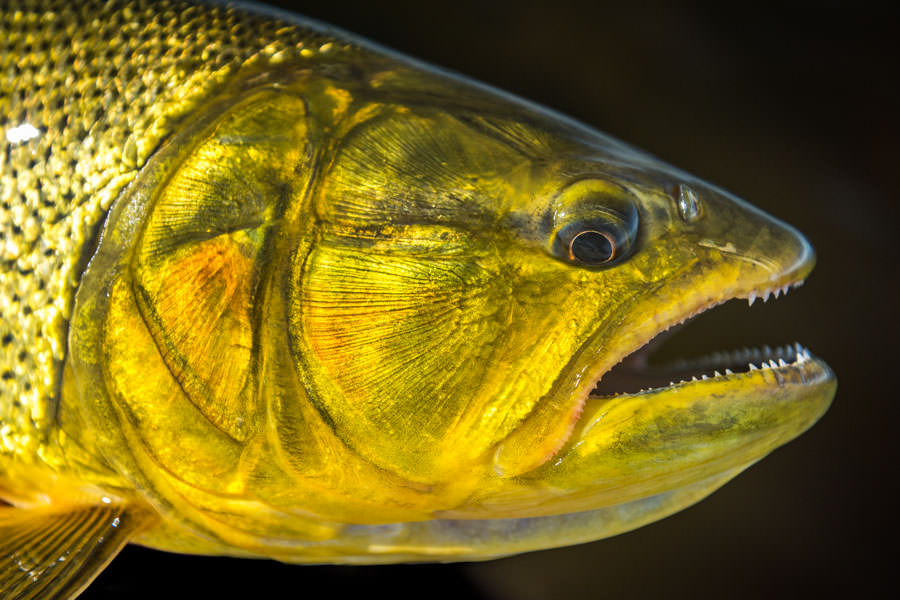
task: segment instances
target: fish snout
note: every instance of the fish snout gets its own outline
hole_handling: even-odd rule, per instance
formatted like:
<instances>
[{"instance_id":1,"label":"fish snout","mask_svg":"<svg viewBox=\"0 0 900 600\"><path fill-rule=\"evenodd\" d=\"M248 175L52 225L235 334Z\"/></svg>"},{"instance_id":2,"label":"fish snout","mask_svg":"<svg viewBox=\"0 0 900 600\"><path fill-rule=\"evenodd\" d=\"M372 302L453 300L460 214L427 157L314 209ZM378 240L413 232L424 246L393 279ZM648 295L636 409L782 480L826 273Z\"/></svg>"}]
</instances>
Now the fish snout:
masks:
<instances>
[{"instance_id":1,"label":"fish snout","mask_svg":"<svg viewBox=\"0 0 900 600\"><path fill-rule=\"evenodd\" d=\"M738 295L744 297L751 293L760 295L782 291L784 287L801 284L815 266L815 253L810 243L797 229L723 190L707 184L692 182L690 186L682 185L676 199L679 215L687 227L694 229L696 244L701 249L718 253L723 262L736 262L740 273L741 289Z\"/></svg>"}]
</instances>

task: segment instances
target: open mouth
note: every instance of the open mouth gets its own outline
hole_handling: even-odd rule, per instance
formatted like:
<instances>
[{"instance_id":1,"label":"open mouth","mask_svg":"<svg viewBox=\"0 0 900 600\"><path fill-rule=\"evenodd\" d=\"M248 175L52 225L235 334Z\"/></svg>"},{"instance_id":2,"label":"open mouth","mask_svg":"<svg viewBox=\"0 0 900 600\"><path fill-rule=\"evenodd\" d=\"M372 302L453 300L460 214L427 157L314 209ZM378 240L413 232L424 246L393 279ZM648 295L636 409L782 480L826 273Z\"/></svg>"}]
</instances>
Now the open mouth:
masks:
<instances>
[{"instance_id":1,"label":"open mouth","mask_svg":"<svg viewBox=\"0 0 900 600\"><path fill-rule=\"evenodd\" d=\"M797 342L775 348L768 346L716 351L696 358L671 360L666 362L653 361L653 355L673 333L680 330L699 315L695 314L655 336L650 342L628 355L604 375L590 393L591 398L609 398L622 395L631 395L677 387L682 384L715 379L722 380L757 371L771 371L777 381L788 375L796 376L802 381L805 377L805 366L812 358L808 350ZM792 288L802 286L803 280L760 293L751 291L746 298L751 306L758 298L765 302L771 297L778 298ZM702 314L719 305L715 303L697 314Z\"/></svg>"},{"instance_id":2,"label":"open mouth","mask_svg":"<svg viewBox=\"0 0 900 600\"><path fill-rule=\"evenodd\" d=\"M575 383L576 399L582 401L571 414L570 428L558 437L560 419L547 418L548 411L518 429L496 449L493 465L498 482L472 498L460 514L503 514L505 518L577 513L616 506L642 506L699 484L703 491L691 497L693 503L769 452L807 430L827 409L837 384L828 366L799 344L715 352L696 358L665 362L652 360L664 340L676 326L735 298L765 301L801 284L811 265L806 263L760 282L748 278L735 282L700 281L689 287L672 284L641 296L631 308L632 320L615 322L610 329L599 329L585 352L569 365L568 377L557 380ZM618 347L603 342L617 337L621 340ZM559 388L565 398L573 397L568 388Z\"/></svg>"}]
</instances>

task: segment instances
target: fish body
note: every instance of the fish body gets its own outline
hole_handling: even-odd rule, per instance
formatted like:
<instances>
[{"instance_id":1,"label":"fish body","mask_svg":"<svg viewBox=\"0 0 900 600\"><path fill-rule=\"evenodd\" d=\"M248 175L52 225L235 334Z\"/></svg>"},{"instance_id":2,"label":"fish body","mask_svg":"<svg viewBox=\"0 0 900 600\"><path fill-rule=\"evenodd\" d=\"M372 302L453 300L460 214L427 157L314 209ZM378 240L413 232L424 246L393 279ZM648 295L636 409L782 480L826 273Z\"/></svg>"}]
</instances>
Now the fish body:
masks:
<instances>
[{"instance_id":1,"label":"fish body","mask_svg":"<svg viewBox=\"0 0 900 600\"><path fill-rule=\"evenodd\" d=\"M701 499L768 452L803 432L827 409L836 388L827 365L798 346L663 370L671 384L636 368L647 390L617 389L617 363L638 364L648 341L685 319L729 299L776 296L803 281L813 266L813 251L797 231L709 184L558 114L302 19L257 8L172 2L66 2L38 0L0 9L0 124L3 128L0 301L4 310L0 334L0 588L10 597L75 596L128 541L170 551L274 558L285 561L365 563L479 559L597 539L649 523Z\"/></svg>"}]
</instances>

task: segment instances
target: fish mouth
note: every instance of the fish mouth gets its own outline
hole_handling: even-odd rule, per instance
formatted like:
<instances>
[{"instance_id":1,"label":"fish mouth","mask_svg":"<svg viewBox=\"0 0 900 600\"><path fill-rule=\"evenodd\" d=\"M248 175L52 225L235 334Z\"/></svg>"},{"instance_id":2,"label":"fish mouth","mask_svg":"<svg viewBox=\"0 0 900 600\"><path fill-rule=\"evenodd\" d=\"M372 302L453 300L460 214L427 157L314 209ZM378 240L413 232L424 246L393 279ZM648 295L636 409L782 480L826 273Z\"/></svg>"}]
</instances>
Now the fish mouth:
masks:
<instances>
[{"instance_id":1,"label":"fish mouth","mask_svg":"<svg viewBox=\"0 0 900 600\"><path fill-rule=\"evenodd\" d=\"M494 455L494 471L502 477L538 476L570 454L596 444L585 439L596 422L603 421L609 412L618 412L629 422L608 426L608 436L650 439L646 431L639 431L624 411L639 411L646 427L655 427L650 420L671 433L666 442L681 450L698 445L719 446L725 455L732 450L691 435L700 426L719 433L720 438L730 436L735 445L758 434L783 443L810 427L828 407L836 385L829 367L800 344L718 352L696 359L657 364L649 359L664 340L683 324L731 300L744 298L751 305L780 297L802 284L816 263L810 245L786 225L776 231L782 239L762 238L770 248L777 243L782 250L768 254L751 243L742 252L730 245L715 244L713 251L701 260L692 261L621 304L614 313L610 313L556 378L545 413L540 413L507 438ZM781 423L775 428L753 425L755 433L747 434L747 426L736 431L731 424L746 422L752 412L751 421L767 420ZM641 445L627 452L646 457L663 451ZM803 408L788 406L792 399L803 398ZM675 412L680 422L675 427L669 422Z\"/></svg>"},{"instance_id":2,"label":"fish mouth","mask_svg":"<svg viewBox=\"0 0 900 600\"><path fill-rule=\"evenodd\" d=\"M808 349L797 342L773 348L768 345L716 351L694 358L682 358L661 362L653 362L653 355L666 341L701 315L731 300L746 299L751 307L758 298L763 302L785 295L792 289L803 285L804 280L800 279L781 286L748 293L707 305L666 327L646 343L635 348L624 356L620 362L603 374L588 394L588 401L651 393L712 380L744 379L754 372L770 371L757 375L766 381L770 373L776 382L791 378L804 382L825 364L812 355Z\"/></svg>"},{"instance_id":3,"label":"fish mouth","mask_svg":"<svg viewBox=\"0 0 900 600\"><path fill-rule=\"evenodd\" d=\"M597 378L584 377L575 393L582 398L565 441L543 464L510 477L505 473L510 489L486 490L471 502L479 511L467 510L467 519L474 514L528 517L568 514L616 506L682 492L707 481L704 493L693 496L694 502L782 444L794 438L813 425L829 406L837 385L830 368L800 344L713 353L699 358L655 366L648 359L666 332L696 316L735 298L767 300L801 284L812 265L808 262L794 274L779 279L773 287L731 287L732 293L676 299L664 315L659 314L620 348L619 361L612 357L613 366L594 365ZM647 307L658 301L651 293L637 314L649 314ZM620 323L617 330L628 331L628 323Z\"/></svg>"}]
</instances>

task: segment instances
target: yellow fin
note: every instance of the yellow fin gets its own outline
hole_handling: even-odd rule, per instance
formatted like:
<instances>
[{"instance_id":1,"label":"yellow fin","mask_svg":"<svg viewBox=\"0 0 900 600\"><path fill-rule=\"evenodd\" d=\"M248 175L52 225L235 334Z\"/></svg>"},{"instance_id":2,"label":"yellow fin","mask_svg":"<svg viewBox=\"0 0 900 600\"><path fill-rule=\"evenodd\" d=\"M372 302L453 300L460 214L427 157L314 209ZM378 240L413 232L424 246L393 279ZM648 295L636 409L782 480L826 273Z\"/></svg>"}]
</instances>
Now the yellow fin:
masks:
<instances>
[{"instance_id":1,"label":"yellow fin","mask_svg":"<svg viewBox=\"0 0 900 600\"><path fill-rule=\"evenodd\" d=\"M122 504L72 507L65 511L53 508L19 509L0 505L0 597L9 600L23 600L35 598L67 599L76 597L99 573L121 549L136 530L147 523L147 515L129 510Z\"/></svg>"}]
</instances>

